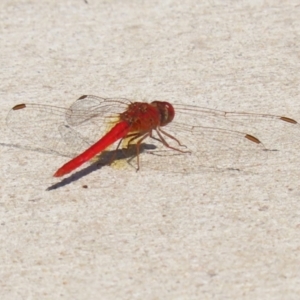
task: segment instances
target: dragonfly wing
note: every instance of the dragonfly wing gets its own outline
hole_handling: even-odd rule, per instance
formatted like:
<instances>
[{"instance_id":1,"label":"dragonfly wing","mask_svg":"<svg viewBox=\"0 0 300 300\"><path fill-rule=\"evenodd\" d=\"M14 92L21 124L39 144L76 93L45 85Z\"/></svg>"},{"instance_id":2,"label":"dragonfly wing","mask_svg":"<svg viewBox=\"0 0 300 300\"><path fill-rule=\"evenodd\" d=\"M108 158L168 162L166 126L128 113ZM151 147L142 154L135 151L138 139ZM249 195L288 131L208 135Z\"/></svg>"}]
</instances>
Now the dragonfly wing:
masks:
<instances>
[{"instance_id":1,"label":"dragonfly wing","mask_svg":"<svg viewBox=\"0 0 300 300\"><path fill-rule=\"evenodd\" d=\"M104 98L96 96L90 95L83 95L74 102L66 112L66 117L67 123L71 126L76 126L80 125L84 123L92 123L98 126L111 118L113 122L118 117L119 113L122 113L127 107L130 102L126 99L110 98Z\"/></svg>"},{"instance_id":2,"label":"dragonfly wing","mask_svg":"<svg viewBox=\"0 0 300 300\"><path fill-rule=\"evenodd\" d=\"M282 152L286 152L295 151L299 152L300 138L300 128L299 124L296 120L289 118L281 116L262 114L240 113L228 113L228 118L234 125L234 129L249 132L259 138L264 144L266 148Z\"/></svg>"},{"instance_id":3,"label":"dragonfly wing","mask_svg":"<svg viewBox=\"0 0 300 300\"><path fill-rule=\"evenodd\" d=\"M158 169L164 166L168 167L173 172L196 172L206 168L214 170L238 169L238 170L256 166L263 164L268 155L268 152L262 143L254 137L241 132L215 128L195 126L191 127L185 124L175 124L166 129L166 133L173 136L181 143L181 146L173 139L163 134L163 136L168 144L172 147L182 150L183 152L178 151L168 148L160 142L156 140L151 140L148 142L155 146L155 150L146 150L141 157L141 169L143 165Z\"/></svg>"},{"instance_id":4,"label":"dragonfly wing","mask_svg":"<svg viewBox=\"0 0 300 300\"><path fill-rule=\"evenodd\" d=\"M32 150L43 150L43 152L55 153L66 156L72 157L86 150L92 144L99 140L118 119L118 113L122 112L127 106L129 101L125 99L109 99L93 96L82 96L67 109L49 105L31 104L20 104L11 109L6 119L8 127L14 131L23 141L19 140L22 145L28 144Z\"/></svg>"},{"instance_id":5,"label":"dragonfly wing","mask_svg":"<svg viewBox=\"0 0 300 300\"><path fill-rule=\"evenodd\" d=\"M104 98L91 95L84 95L75 101L66 112L65 118L68 126L74 128L79 135L85 140L94 143L97 141L105 134L118 122L119 118L119 114L126 110L128 105L130 101L126 99L114 98Z\"/></svg>"},{"instance_id":6,"label":"dragonfly wing","mask_svg":"<svg viewBox=\"0 0 300 300\"><path fill-rule=\"evenodd\" d=\"M295 148L295 145L299 152L298 143L300 146L300 125L296 120L278 115L252 113L238 112L229 112L200 107L189 105L176 105L176 120L184 120L186 125L195 126L213 127L236 131L245 132L257 137L261 140L268 149L275 149L279 151L285 151L290 148Z\"/></svg>"},{"instance_id":7,"label":"dragonfly wing","mask_svg":"<svg viewBox=\"0 0 300 300\"><path fill-rule=\"evenodd\" d=\"M6 119L8 127L20 137L18 143L29 146L33 150L58 154L64 156L68 156L72 157L85 149L90 145L91 141L81 135L65 123L66 109L52 106L33 104L21 104L23 105L18 105L11 109Z\"/></svg>"}]
</instances>

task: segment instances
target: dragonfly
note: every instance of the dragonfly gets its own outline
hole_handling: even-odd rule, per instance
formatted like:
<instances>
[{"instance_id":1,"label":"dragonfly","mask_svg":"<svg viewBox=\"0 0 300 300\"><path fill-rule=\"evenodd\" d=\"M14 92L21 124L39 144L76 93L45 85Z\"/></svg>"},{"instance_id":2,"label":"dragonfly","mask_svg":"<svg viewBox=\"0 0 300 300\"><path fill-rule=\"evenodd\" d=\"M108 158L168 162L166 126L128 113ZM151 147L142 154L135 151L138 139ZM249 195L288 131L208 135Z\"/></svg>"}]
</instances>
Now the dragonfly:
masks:
<instances>
[{"instance_id":1,"label":"dragonfly","mask_svg":"<svg viewBox=\"0 0 300 300\"><path fill-rule=\"evenodd\" d=\"M50 153L73 157L54 173L54 177L60 177L72 172L85 163L104 153L111 146L117 143L115 148L111 153L109 165L117 159L127 158L129 163L136 157L136 171L147 165L163 170L170 167L176 172L189 172L203 167L237 169L264 163L271 149L261 140L260 136L275 143L278 151L285 148L281 146L291 143L286 138L296 137L299 132L299 123L292 118L278 115L225 111L184 104L172 104L166 101L141 102L120 98L104 98L92 95L82 95L68 108L31 103L16 104L9 112L6 120L8 127L38 150L43 148ZM149 140L151 144L144 144Z\"/></svg>"}]
</instances>

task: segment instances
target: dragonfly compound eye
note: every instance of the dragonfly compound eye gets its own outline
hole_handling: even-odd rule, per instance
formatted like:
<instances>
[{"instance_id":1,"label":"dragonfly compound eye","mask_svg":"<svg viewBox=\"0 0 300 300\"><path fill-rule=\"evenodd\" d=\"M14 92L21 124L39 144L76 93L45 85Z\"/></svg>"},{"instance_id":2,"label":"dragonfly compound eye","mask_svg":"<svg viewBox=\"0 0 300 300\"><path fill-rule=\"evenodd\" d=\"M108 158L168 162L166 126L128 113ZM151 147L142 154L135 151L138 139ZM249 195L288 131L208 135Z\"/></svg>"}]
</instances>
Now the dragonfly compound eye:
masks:
<instances>
[{"instance_id":1,"label":"dragonfly compound eye","mask_svg":"<svg viewBox=\"0 0 300 300\"><path fill-rule=\"evenodd\" d=\"M170 103L161 101L154 101L151 103L154 107L155 105L159 111L160 115L160 126L164 126L171 122L174 118L175 114L175 112L174 108Z\"/></svg>"}]
</instances>

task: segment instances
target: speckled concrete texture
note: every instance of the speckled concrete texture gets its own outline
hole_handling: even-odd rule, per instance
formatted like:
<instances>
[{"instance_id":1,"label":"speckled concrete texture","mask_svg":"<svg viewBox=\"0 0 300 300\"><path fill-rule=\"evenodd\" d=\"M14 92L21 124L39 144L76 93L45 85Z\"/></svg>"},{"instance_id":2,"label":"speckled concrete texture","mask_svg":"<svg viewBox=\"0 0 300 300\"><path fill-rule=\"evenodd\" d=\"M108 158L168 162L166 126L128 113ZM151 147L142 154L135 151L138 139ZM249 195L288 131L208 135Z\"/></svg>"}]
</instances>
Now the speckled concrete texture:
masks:
<instances>
[{"instance_id":1,"label":"speckled concrete texture","mask_svg":"<svg viewBox=\"0 0 300 300\"><path fill-rule=\"evenodd\" d=\"M13 134L6 124L6 117L10 108L16 104L29 102L67 107L83 94L151 101L157 99L223 110L281 115L300 120L300 50L299 45L300 23L300 1L117 1L24 1L2 0L0 4L1 33L0 78L1 131L0 136L1 169L0 244L0 296L1 300L16 299L299 299L300 289L300 171L300 130L297 124L284 124L274 119L260 121L254 117L247 119L247 128L273 151L265 151L267 159L251 169L219 170L215 168L176 172L176 164L162 164L160 168L135 170L110 167L98 168L61 180L51 176L66 161L66 157L46 154L41 151L31 151L31 142ZM43 135L43 125L32 123ZM238 120L232 127L238 131L241 124Z\"/></svg>"}]
</instances>

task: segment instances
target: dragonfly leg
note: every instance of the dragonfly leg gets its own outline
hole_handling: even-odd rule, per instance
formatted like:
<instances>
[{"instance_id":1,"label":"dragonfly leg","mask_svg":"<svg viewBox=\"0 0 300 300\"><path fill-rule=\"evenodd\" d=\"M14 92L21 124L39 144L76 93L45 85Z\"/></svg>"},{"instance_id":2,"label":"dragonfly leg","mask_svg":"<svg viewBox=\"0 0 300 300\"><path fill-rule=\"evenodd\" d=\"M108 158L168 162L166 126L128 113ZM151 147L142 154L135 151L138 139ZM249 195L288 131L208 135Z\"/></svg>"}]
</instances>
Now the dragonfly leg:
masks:
<instances>
[{"instance_id":1,"label":"dragonfly leg","mask_svg":"<svg viewBox=\"0 0 300 300\"><path fill-rule=\"evenodd\" d=\"M138 140L136 144L137 162L137 167L138 165L137 172L140 168L140 163L139 158L140 150L140 146L143 140L147 138L147 137L151 135L151 131L147 133L145 135L145 132L143 137L142 134L139 136L142 136L141 139Z\"/></svg>"},{"instance_id":2,"label":"dragonfly leg","mask_svg":"<svg viewBox=\"0 0 300 300\"><path fill-rule=\"evenodd\" d=\"M137 167L136 171L138 171L140 168L140 162L139 158L140 152L140 146L143 140L147 138L149 136L151 136L151 131L149 132L140 132L127 135L126 138L131 137L129 141L128 140L128 145L129 145L135 140L139 138L140 138L136 143L136 149L137 163Z\"/></svg>"},{"instance_id":3,"label":"dragonfly leg","mask_svg":"<svg viewBox=\"0 0 300 300\"><path fill-rule=\"evenodd\" d=\"M187 146L180 143L180 141L173 136L164 131L159 128L157 128L156 131L159 137L159 139L151 136L153 138L159 141L166 147L173 150L183 153L191 153L191 151L187 150L186 151L179 149L175 147L170 146L164 138L161 133L162 133L168 137L174 140L178 143L179 146L183 146L183 147L187 148Z\"/></svg>"},{"instance_id":4,"label":"dragonfly leg","mask_svg":"<svg viewBox=\"0 0 300 300\"><path fill-rule=\"evenodd\" d=\"M181 146L187 148L187 146L183 144L176 138L172 135L168 133L160 128L159 127L159 131L168 137L176 141L180 147ZM160 137L161 138L164 140L160 134L158 132L158 134Z\"/></svg>"}]
</instances>

